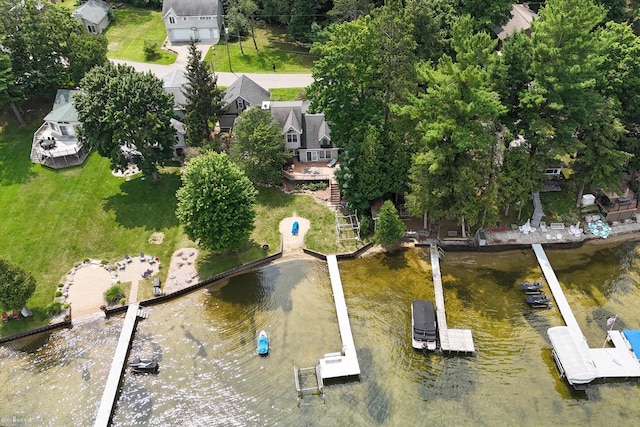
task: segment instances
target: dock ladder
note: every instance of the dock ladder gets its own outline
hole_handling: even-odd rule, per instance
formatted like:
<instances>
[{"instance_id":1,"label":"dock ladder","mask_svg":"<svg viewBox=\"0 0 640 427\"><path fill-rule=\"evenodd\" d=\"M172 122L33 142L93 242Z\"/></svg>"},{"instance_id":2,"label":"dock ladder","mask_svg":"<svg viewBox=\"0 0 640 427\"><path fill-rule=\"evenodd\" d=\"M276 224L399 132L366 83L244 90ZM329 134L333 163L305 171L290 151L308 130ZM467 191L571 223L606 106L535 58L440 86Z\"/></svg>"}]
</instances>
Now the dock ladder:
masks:
<instances>
[{"instance_id":1,"label":"dock ladder","mask_svg":"<svg viewBox=\"0 0 640 427\"><path fill-rule=\"evenodd\" d=\"M319 364L313 367L303 368L299 368L294 364L294 374L298 405L299 405L302 398L306 395L320 395L324 403L325 397L324 386L320 370L320 366Z\"/></svg>"}]
</instances>

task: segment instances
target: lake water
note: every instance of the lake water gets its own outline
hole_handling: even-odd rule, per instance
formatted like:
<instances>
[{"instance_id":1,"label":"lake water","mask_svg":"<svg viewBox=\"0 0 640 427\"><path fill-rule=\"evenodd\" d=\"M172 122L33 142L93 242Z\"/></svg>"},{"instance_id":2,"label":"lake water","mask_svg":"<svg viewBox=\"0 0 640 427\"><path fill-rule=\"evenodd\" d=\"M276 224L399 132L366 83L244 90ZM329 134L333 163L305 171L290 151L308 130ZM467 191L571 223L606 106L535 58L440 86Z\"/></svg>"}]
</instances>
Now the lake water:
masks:
<instances>
[{"instance_id":1,"label":"lake water","mask_svg":"<svg viewBox=\"0 0 640 427\"><path fill-rule=\"evenodd\" d=\"M151 307L149 319L140 321L130 354L156 357L160 363L159 375L123 375L122 392L113 417L114 425L260 426L265 425L296 426L370 425L389 426L422 425L636 425L640 416L640 390L635 380L594 384L587 392L575 392L558 376L545 330L564 323L557 309L539 310L528 308L517 285L524 280L535 280L542 276L532 250L485 254L448 252L441 265L449 327L472 328L477 352L474 356L423 355L410 347L410 302L415 299L434 299L428 249L408 249L339 264L362 373L360 380L328 385L325 400L315 395L297 401L292 366L312 367L323 354L340 350L341 345L326 263L318 261L298 260L273 264L161 306ZM122 316L106 320L99 318L36 340L0 348L0 425L92 426L122 323ZM590 346L602 346L608 317L617 313L616 328L640 329L640 243L631 242L546 252ZM255 336L263 328L271 333L271 354L260 358L255 351Z\"/></svg>"}]
</instances>

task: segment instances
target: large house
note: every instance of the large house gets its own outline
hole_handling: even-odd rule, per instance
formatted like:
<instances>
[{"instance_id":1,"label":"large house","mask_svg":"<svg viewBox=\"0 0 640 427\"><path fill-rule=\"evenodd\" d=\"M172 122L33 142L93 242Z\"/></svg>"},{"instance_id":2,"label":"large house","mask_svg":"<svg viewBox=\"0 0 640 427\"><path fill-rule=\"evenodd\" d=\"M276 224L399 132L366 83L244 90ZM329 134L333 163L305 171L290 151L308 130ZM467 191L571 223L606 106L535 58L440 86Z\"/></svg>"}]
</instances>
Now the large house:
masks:
<instances>
[{"instance_id":1,"label":"large house","mask_svg":"<svg viewBox=\"0 0 640 427\"><path fill-rule=\"evenodd\" d=\"M282 131L285 142L285 149L298 158L300 162L330 162L338 157L339 150L332 142L330 136L330 128L322 113L313 114L306 112L311 105L310 101L264 101L262 105L263 109L269 110L272 116Z\"/></svg>"},{"instance_id":2,"label":"large house","mask_svg":"<svg viewBox=\"0 0 640 427\"><path fill-rule=\"evenodd\" d=\"M193 39L193 40L209 44L217 44L220 38L224 14L222 0L164 0L163 4L162 15L169 40L173 43L177 43L188 42Z\"/></svg>"},{"instance_id":3,"label":"large house","mask_svg":"<svg viewBox=\"0 0 640 427\"><path fill-rule=\"evenodd\" d=\"M32 162L42 164L54 168L62 168L82 164L90 151L83 148L83 143L76 137L79 124L77 111L73 104L73 97L78 91L61 89L57 91L52 110L44 118L44 122L34 134L32 143L31 158Z\"/></svg>"},{"instance_id":4,"label":"large house","mask_svg":"<svg viewBox=\"0 0 640 427\"><path fill-rule=\"evenodd\" d=\"M219 121L221 131L228 131L232 128L235 120L240 113L246 109L256 106L261 106L263 101L268 101L271 95L269 91L263 88L245 75L242 75L226 89L222 100L225 113L221 117Z\"/></svg>"},{"instance_id":5,"label":"large house","mask_svg":"<svg viewBox=\"0 0 640 427\"><path fill-rule=\"evenodd\" d=\"M110 5L102 0L88 0L77 8L72 14L72 17L80 21L85 29L92 34L100 34L106 29L110 22Z\"/></svg>"}]
</instances>

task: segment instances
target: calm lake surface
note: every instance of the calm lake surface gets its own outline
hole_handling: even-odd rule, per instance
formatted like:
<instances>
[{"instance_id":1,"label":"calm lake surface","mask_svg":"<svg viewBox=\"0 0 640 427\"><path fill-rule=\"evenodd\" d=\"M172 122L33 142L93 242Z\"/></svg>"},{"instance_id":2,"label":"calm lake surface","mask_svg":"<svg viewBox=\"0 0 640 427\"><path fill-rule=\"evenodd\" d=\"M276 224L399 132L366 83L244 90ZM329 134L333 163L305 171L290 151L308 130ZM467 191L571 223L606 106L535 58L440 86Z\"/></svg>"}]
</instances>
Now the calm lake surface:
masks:
<instances>
[{"instance_id":1,"label":"calm lake surface","mask_svg":"<svg viewBox=\"0 0 640 427\"><path fill-rule=\"evenodd\" d=\"M545 330L564 323L557 309L539 310L528 308L517 285L521 282L542 277L532 250L485 254L448 252L441 265L449 327L472 328L477 354L473 356L423 355L410 347L410 303L415 299L434 299L428 249L408 249L339 264L362 374L360 380L328 385L325 398L309 395L297 403L292 366L311 367L325 353L340 351L341 344L326 263L318 261L298 260L273 264L161 306L151 307L149 319L140 321L130 355L154 356L161 362L159 375L123 375L122 392L113 417L114 425L258 426L267 425L293 426L518 425L637 425L640 415L640 389L636 380L595 384L587 392L575 392L558 376ZM124 318L118 317L107 320L99 318L37 340L0 348L0 426L92 426ZM548 256L591 348L603 345L607 317L617 313L616 329L640 329L640 242L612 243L604 242L574 250L547 250ZM255 336L262 328L270 332L272 349L269 357L259 357L255 350Z\"/></svg>"}]
</instances>

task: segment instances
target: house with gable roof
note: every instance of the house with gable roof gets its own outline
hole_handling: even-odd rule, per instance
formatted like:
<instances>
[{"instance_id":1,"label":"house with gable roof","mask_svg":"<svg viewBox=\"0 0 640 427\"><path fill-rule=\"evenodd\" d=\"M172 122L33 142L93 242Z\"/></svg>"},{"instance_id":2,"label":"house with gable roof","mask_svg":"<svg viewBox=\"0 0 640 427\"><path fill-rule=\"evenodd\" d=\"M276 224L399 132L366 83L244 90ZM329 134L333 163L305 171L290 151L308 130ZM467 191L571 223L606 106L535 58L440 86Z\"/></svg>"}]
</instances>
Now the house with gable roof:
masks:
<instances>
[{"instance_id":1,"label":"house with gable roof","mask_svg":"<svg viewBox=\"0 0 640 427\"><path fill-rule=\"evenodd\" d=\"M263 88L252 80L247 76L243 74L226 89L222 100L225 112L221 117L219 121L221 131L228 131L232 129L234 121L241 112L251 107L260 107L264 101L268 101L271 95L269 91Z\"/></svg>"},{"instance_id":2,"label":"house with gable roof","mask_svg":"<svg viewBox=\"0 0 640 427\"><path fill-rule=\"evenodd\" d=\"M330 162L338 159L339 148L334 145L330 136L330 127L322 113L308 113L311 101L266 101L262 103L262 108L270 111L271 115L282 130L285 141L285 149L302 162Z\"/></svg>"},{"instance_id":3,"label":"house with gable roof","mask_svg":"<svg viewBox=\"0 0 640 427\"><path fill-rule=\"evenodd\" d=\"M209 44L217 44L220 38L224 14L222 0L164 0L162 11L162 15L169 40L173 43L185 43L193 40Z\"/></svg>"},{"instance_id":4,"label":"house with gable roof","mask_svg":"<svg viewBox=\"0 0 640 427\"><path fill-rule=\"evenodd\" d=\"M81 124L78 119L78 113L73 104L73 96L79 91L73 90L59 89L56 94L52 110L43 118L44 122L34 134L32 142L31 158L32 162L42 164L54 168L62 168L82 164L89 153L77 136L77 131Z\"/></svg>"},{"instance_id":5,"label":"house with gable roof","mask_svg":"<svg viewBox=\"0 0 640 427\"><path fill-rule=\"evenodd\" d=\"M72 17L79 21L88 32L92 34L101 34L108 26L110 22L110 14L111 6L107 3L101 0L88 0L77 8L72 14Z\"/></svg>"},{"instance_id":6,"label":"house with gable roof","mask_svg":"<svg viewBox=\"0 0 640 427\"><path fill-rule=\"evenodd\" d=\"M184 86L188 83L187 74L185 70L176 68L175 70L162 77L163 87L165 91L173 95L174 101L174 105L173 110L176 117L181 119L184 118L185 114L184 106L187 102L186 96L184 95L183 90Z\"/></svg>"}]
</instances>

